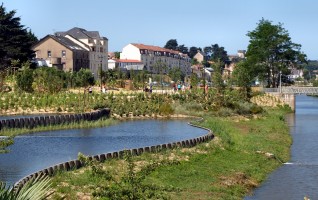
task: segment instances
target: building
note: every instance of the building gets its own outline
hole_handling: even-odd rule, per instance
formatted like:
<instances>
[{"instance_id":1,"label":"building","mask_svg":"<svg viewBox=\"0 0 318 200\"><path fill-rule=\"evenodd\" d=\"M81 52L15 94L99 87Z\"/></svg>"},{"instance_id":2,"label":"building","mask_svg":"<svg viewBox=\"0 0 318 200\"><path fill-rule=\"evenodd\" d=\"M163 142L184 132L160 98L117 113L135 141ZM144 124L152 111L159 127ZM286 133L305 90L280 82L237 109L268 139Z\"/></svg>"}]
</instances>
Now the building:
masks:
<instances>
[{"instance_id":1,"label":"building","mask_svg":"<svg viewBox=\"0 0 318 200\"><path fill-rule=\"evenodd\" d=\"M198 51L194 56L193 58L195 59L200 63L204 62L202 61L207 61L208 60L208 56L203 52L199 50Z\"/></svg>"},{"instance_id":2,"label":"building","mask_svg":"<svg viewBox=\"0 0 318 200\"><path fill-rule=\"evenodd\" d=\"M114 69L118 69L122 71L128 71L132 70L136 71L140 71L144 69L144 65L141 61L137 60L119 59L112 59L108 60L108 68L114 70Z\"/></svg>"},{"instance_id":3,"label":"building","mask_svg":"<svg viewBox=\"0 0 318 200\"><path fill-rule=\"evenodd\" d=\"M35 51L36 59L40 66L47 65L45 66L54 67L66 71L77 71L83 68L89 68L89 47L84 45L80 46L71 40L63 36L47 35L38 42L32 47L32 50Z\"/></svg>"},{"instance_id":4,"label":"building","mask_svg":"<svg viewBox=\"0 0 318 200\"><path fill-rule=\"evenodd\" d=\"M245 59L245 55L246 51L244 50L238 50L237 55L230 55L228 56L229 60L229 62L225 64L225 66L224 70L223 75L227 76L231 76L231 75L234 70L237 63Z\"/></svg>"},{"instance_id":5,"label":"building","mask_svg":"<svg viewBox=\"0 0 318 200\"><path fill-rule=\"evenodd\" d=\"M65 71L77 71L82 68L89 68L94 75L95 79L97 79L99 75L99 70L107 71L108 67L108 39L105 37L101 37L97 31L87 31L84 29L75 27L65 32L56 32L55 35L48 35L43 38L36 44L32 48L36 54L36 58L37 62L41 65L45 64L49 66L54 66Z\"/></svg>"},{"instance_id":6,"label":"building","mask_svg":"<svg viewBox=\"0 0 318 200\"><path fill-rule=\"evenodd\" d=\"M97 78L100 70L106 71L108 68L108 39L105 37L100 36L99 32L97 31L88 31L84 29L76 27L73 28L65 32L56 32L55 35L58 36L63 36L71 40L80 46L89 48L89 68L92 72L93 73L95 78Z\"/></svg>"},{"instance_id":7,"label":"building","mask_svg":"<svg viewBox=\"0 0 318 200\"><path fill-rule=\"evenodd\" d=\"M128 60L136 60L143 63L144 69L154 74L164 73L164 74L168 73L171 68L177 67L188 77L191 73L191 62L190 64L191 59L185 54L183 54L178 51L166 49L161 47L148 45L131 43L125 46L122 51L120 55L120 59L123 60L127 59Z\"/></svg>"}]
</instances>

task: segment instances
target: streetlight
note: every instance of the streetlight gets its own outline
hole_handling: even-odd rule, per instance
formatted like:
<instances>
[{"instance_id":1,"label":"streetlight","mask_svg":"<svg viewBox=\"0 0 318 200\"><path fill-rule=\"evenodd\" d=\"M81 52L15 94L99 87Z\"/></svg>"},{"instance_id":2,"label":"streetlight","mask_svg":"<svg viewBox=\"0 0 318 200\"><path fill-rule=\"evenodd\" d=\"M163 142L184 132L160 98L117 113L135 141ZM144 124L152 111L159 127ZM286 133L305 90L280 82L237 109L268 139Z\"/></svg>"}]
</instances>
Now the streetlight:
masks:
<instances>
[{"instance_id":1,"label":"streetlight","mask_svg":"<svg viewBox=\"0 0 318 200\"><path fill-rule=\"evenodd\" d=\"M281 80L282 72L280 70L280 84L279 85L280 89L280 93L282 93L282 81Z\"/></svg>"},{"instance_id":2,"label":"streetlight","mask_svg":"<svg viewBox=\"0 0 318 200\"><path fill-rule=\"evenodd\" d=\"M102 91L102 75L103 69L102 71L103 60L103 56L99 56L98 58L100 58L100 91Z\"/></svg>"}]
</instances>

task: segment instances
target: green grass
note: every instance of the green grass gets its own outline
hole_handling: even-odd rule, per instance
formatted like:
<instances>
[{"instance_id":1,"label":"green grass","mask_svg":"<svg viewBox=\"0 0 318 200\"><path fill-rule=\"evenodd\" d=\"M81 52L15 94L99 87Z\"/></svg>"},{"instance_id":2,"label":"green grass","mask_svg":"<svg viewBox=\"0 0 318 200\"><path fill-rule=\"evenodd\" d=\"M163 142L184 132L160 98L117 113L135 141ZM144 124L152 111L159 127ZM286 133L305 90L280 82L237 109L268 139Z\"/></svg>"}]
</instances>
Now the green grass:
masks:
<instances>
[{"instance_id":1,"label":"green grass","mask_svg":"<svg viewBox=\"0 0 318 200\"><path fill-rule=\"evenodd\" d=\"M45 126L39 126L32 129L24 128L3 129L0 132L0 136L14 136L31 133L38 132L46 131L63 130L70 129L89 128L94 128L98 127L109 126L117 123L119 122L111 118L104 118L94 121L83 121L66 124L55 125Z\"/></svg>"},{"instance_id":2,"label":"green grass","mask_svg":"<svg viewBox=\"0 0 318 200\"><path fill-rule=\"evenodd\" d=\"M274 158L265 156L265 153L272 153L286 163L289 159L289 149L292 141L287 126L282 119L285 111L275 110L269 110L264 115L254 119L248 119L232 117L225 118L207 117L200 125L212 129L216 137L213 141L190 148L169 150L155 154L145 154L139 157L133 157L133 160L136 164L136 170L156 162L163 162L163 160L172 160L179 161L175 164L159 165L144 179L143 183L155 185L161 188L173 188L164 192L172 199L241 199L248 194L263 181L266 179L267 175L283 163ZM89 167L72 172L65 172L53 177L54 188L57 192L54 199L58 199L62 196L73 196L75 191L83 191L86 195L90 196L94 190L104 184L111 184L104 179L93 176L89 176L90 172ZM122 181L123 175L127 169L127 162L122 160L113 160L103 165L103 169L114 176L118 182ZM62 186L61 183L67 183Z\"/></svg>"}]
</instances>

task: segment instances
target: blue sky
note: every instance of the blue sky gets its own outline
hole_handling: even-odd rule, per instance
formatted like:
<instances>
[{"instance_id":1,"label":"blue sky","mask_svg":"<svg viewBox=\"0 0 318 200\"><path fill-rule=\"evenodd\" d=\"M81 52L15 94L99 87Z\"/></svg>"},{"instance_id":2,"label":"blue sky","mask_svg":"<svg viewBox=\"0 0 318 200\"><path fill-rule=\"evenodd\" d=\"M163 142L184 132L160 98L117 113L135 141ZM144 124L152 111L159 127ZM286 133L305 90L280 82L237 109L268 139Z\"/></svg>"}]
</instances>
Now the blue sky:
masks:
<instances>
[{"instance_id":1,"label":"blue sky","mask_svg":"<svg viewBox=\"0 0 318 200\"><path fill-rule=\"evenodd\" d=\"M99 31L101 35L109 39L109 51L121 51L124 46L130 43L141 43L149 45L164 46L169 39L176 39L179 45L183 44L188 47L194 46L203 48L212 44L217 44L224 47L228 54L236 54L237 50L246 49L249 43L249 38L245 35L256 28L258 22L263 18L271 21L275 24L282 23L284 28L288 31L293 42L302 45L302 51L312 60L318 59L318 10L318 0L226 0L199 0L191 1L169 0L93 0L89 1L79 0L54 0L50 1L40 0L1 0L8 11L16 9L16 16L21 17L21 23L32 30L39 39L47 35L59 31L65 31L75 27L80 27L90 31Z\"/></svg>"}]
</instances>

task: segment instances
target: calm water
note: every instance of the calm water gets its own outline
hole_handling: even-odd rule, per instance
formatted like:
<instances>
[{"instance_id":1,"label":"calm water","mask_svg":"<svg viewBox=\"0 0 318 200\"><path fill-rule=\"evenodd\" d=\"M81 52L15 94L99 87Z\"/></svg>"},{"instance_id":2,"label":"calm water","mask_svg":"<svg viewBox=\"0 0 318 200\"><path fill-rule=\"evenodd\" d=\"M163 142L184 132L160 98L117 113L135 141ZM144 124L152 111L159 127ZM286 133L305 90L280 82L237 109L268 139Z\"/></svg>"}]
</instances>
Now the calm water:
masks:
<instances>
[{"instance_id":1,"label":"calm water","mask_svg":"<svg viewBox=\"0 0 318 200\"><path fill-rule=\"evenodd\" d=\"M82 152L86 155L92 155L121 150L160 144L188 139L204 135L208 131L187 125L187 121L177 120L142 120L138 121L129 121L108 127L89 129L82 129L44 132L15 137L15 145L10 146L10 153L6 154L0 154L0 180L12 184L27 175L34 172L61 162L72 160L77 158L78 152Z\"/></svg>"},{"instance_id":2,"label":"calm water","mask_svg":"<svg viewBox=\"0 0 318 200\"><path fill-rule=\"evenodd\" d=\"M279 200L283 199L294 200L301 200L306 196L313 200L318 199L318 98L310 97L301 95L296 97L296 113L289 115L287 119L290 125L290 132L293 138L293 144L291 150L291 159L288 164L284 165L270 175L268 179L260 188L256 189L253 196L245 198L247 200Z\"/></svg>"}]
</instances>

